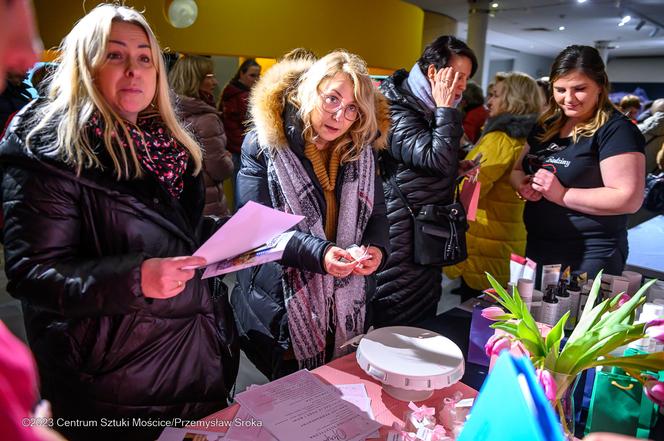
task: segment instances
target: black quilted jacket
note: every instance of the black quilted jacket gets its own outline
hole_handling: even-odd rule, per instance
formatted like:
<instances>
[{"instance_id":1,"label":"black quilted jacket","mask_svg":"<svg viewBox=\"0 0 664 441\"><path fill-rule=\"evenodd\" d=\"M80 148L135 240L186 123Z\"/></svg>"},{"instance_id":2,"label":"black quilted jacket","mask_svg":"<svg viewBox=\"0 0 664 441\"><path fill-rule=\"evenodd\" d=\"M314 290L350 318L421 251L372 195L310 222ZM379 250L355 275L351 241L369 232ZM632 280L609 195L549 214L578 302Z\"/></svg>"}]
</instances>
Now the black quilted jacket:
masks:
<instances>
[{"instance_id":1,"label":"black quilted jacket","mask_svg":"<svg viewBox=\"0 0 664 441\"><path fill-rule=\"evenodd\" d=\"M142 295L140 268L146 258L191 255L214 228L201 217L204 199L203 180L188 173L185 178L185 189L179 201L170 196L154 178L118 182L109 172L86 170L79 177L62 163L48 156L45 145L36 146L36 155L27 153L23 146L26 129L18 116L0 146L3 206L5 219L5 251L8 292L22 301L29 343L38 363L42 397L52 401L55 418L75 419L126 418L197 419L225 407L238 370L239 351L233 317L221 283L212 284L197 277L187 282L183 293L168 299L147 299ZM102 439L153 440L164 427L143 428L132 426L124 433L100 428L89 431L65 431L69 439Z\"/></svg>"},{"instance_id":2,"label":"black quilted jacket","mask_svg":"<svg viewBox=\"0 0 664 441\"><path fill-rule=\"evenodd\" d=\"M404 69L396 72L382 83L380 89L389 101L392 121L388 150L385 155L384 168L388 170L416 213L425 204L447 205L452 202L455 182L457 175L459 142L463 133L461 112L452 108L436 108L433 112L422 104L410 91L406 83L408 74ZM385 179L384 188L390 228L390 241L391 253L385 268L378 275L378 291L374 299L375 324L380 326L394 324L414 324L422 319L425 310L434 308L441 295L441 269L420 266L413 263L412 219L398 195L393 189L389 179Z\"/></svg>"}]
</instances>

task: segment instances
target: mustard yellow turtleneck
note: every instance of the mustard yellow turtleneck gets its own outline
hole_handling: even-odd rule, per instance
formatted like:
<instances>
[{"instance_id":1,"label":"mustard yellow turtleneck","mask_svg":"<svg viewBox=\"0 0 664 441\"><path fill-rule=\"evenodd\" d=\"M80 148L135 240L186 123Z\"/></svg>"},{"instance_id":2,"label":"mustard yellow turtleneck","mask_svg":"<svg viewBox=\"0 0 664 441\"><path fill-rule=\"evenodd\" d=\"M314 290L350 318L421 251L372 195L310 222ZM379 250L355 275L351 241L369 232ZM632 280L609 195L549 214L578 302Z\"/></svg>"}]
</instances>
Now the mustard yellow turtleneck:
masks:
<instances>
[{"instance_id":1,"label":"mustard yellow turtleneck","mask_svg":"<svg viewBox=\"0 0 664 441\"><path fill-rule=\"evenodd\" d=\"M336 235L338 212L338 206L335 194L335 187L340 161L340 155L338 149L331 152L329 148L319 149L313 144L310 144L305 147L305 156L311 161L317 178L322 187L326 203L325 224L325 232L327 240L335 241Z\"/></svg>"}]
</instances>

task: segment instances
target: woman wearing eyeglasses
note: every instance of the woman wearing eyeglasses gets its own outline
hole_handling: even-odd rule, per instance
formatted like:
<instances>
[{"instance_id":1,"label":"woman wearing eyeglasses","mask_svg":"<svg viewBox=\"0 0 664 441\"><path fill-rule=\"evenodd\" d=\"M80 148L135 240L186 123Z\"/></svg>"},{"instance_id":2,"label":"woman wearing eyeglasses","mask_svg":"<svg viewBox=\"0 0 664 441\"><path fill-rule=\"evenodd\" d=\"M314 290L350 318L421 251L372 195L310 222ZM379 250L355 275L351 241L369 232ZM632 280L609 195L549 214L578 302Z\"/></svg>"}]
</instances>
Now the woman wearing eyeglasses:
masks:
<instances>
[{"instance_id":1,"label":"woman wearing eyeglasses","mask_svg":"<svg viewBox=\"0 0 664 441\"><path fill-rule=\"evenodd\" d=\"M547 109L529 135L521 159L516 164L511 176L512 186L522 198L527 200L524 215L527 237L526 255L538 263L539 273L544 264L570 265L573 271L587 272L593 278L600 269L609 274L621 274L627 257L627 214L636 212L642 204L645 175L644 139L636 126L608 101L609 83L603 62L597 50L588 46L572 45L563 50L554 61L550 74L552 91Z\"/></svg>"},{"instance_id":2,"label":"woman wearing eyeglasses","mask_svg":"<svg viewBox=\"0 0 664 441\"><path fill-rule=\"evenodd\" d=\"M385 147L389 118L385 101L372 84L363 59L346 52L336 51L315 62L309 59L281 62L272 67L256 85L249 101L254 128L247 134L242 149L241 169L238 175L237 198L240 207L251 200L280 210L305 216L287 245L282 260L241 271L232 297L245 353L268 378L274 379L304 367L313 368L345 353L344 342L364 331L366 300L375 289L374 274L387 257L388 228L381 180L376 171L375 151ZM346 250L353 244L360 246L361 261Z\"/></svg>"},{"instance_id":3,"label":"woman wearing eyeglasses","mask_svg":"<svg viewBox=\"0 0 664 441\"><path fill-rule=\"evenodd\" d=\"M214 90L218 83L213 72L213 64L211 59L207 57L187 55L177 60L168 75L169 82L174 92L178 94L177 106L178 114L193 133L203 148L204 153L203 172L205 187L205 200L204 215L224 216L229 214L223 187L223 181L233 175L234 167L230 153L226 149L227 140L220 114L214 106Z\"/></svg>"}]
</instances>

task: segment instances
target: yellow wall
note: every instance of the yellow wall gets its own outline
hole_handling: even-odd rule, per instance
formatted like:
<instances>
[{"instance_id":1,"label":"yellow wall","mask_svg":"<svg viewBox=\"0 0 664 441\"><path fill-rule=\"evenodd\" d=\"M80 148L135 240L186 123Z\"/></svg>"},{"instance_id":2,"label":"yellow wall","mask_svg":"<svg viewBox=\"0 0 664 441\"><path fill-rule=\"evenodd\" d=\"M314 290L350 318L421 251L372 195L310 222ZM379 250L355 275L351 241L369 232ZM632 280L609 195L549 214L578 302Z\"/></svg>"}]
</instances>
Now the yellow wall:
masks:
<instances>
[{"instance_id":1,"label":"yellow wall","mask_svg":"<svg viewBox=\"0 0 664 441\"><path fill-rule=\"evenodd\" d=\"M386 69L409 68L420 55L424 15L421 9L411 4L396 0L198 0L198 20L188 29L176 29L167 22L165 10L169 0L125 0L125 4L144 11L162 45L174 51L214 55L246 56L276 58L294 47L306 47L321 55L337 48L344 48L363 57L369 66ZM41 35L46 48L57 46L76 21L84 14L83 3L88 11L100 2L95 0L70 0L64 1L34 0Z\"/></svg>"}]
</instances>

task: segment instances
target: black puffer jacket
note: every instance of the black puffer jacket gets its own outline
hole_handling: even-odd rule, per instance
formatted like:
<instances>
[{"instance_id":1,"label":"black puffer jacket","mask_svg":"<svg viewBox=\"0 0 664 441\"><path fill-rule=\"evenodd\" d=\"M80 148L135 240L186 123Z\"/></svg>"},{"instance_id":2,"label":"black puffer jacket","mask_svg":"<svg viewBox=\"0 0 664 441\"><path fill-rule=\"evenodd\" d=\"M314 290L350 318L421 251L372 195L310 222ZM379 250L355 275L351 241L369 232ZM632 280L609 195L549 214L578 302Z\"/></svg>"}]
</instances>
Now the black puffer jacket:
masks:
<instances>
[{"instance_id":1,"label":"black puffer jacket","mask_svg":"<svg viewBox=\"0 0 664 441\"><path fill-rule=\"evenodd\" d=\"M452 108L436 108L434 112L424 106L410 91L406 82L408 74L405 70L400 70L384 81L380 88L390 103L392 123L385 163L390 163L395 181L408 200L415 213L425 204L447 205L452 202L457 174L459 141L463 133L461 112ZM378 275L378 291L374 299L374 325L413 324L434 313L441 294L441 268L420 266L413 263L413 230L412 219L399 196L393 189L389 180L385 180L384 188L390 226L390 243L392 252L386 266Z\"/></svg>"},{"instance_id":2,"label":"black puffer jacket","mask_svg":"<svg viewBox=\"0 0 664 441\"><path fill-rule=\"evenodd\" d=\"M290 349L290 338L282 282L282 266L295 267L316 273L324 274L323 255L330 241L297 231L286 247L282 260L239 271L238 281L231 298L244 351L259 370L272 379L288 373L298 366ZM264 139L272 146L291 149L302 163L317 191L316 195L321 214L326 212L324 194L311 163L304 153L304 141L302 137L302 123L292 105L284 105L283 95L311 62L283 62L271 68L254 88L252 95L252 118L255 128L246 135L242 148L242 164L237 179L236 200L239 207L252 200L267 206L273 206L268 189L266 157L261 152L266 145L261 145L259 138ZM382 249L386 257L389 245L387 220L381 179L378 174L375 179L374 207L363 237L362 244L370 244ZM387 116L387 104L384 103L382 126L384 135L374 142L373 147L384 145L389 124ZM366 295L369 300L375 291L375 276L366 276ZM341 165L335 187L336 197L340 200L344 170Z\"/></svg>"},{"instance_id":3,"label":"black puffer jacket","mask_svg":"<svg viewBox=\"0 0 664 441\"><path fill-rule=\"evenodd\" d=\"M237 373L239 358L236 330L225 291L217 279L213 285L197 277L187 282L183 293L168 299L147 299L142 295L140 266L146 258L191 255L216 226L205 224L201 215L204 199L202 179L187 173L183 192L178 202L152 177L129 181L117 181L109 171L84 170L79 177L67 166L49 156L47 144L38 144L34 155L24 149L26 130L24 119L17 117L0 147L3 204L5 219L5 254L9 293L22 300L29 343L38 363L42 396L52 402L54 417L67 420L141 418L145 419L200 418L224 407ZM132 425L123 432L100 428L86 430L63 430L69 439L154 440L163 427L142 428Z\"/></svg>"}]
</instances>

